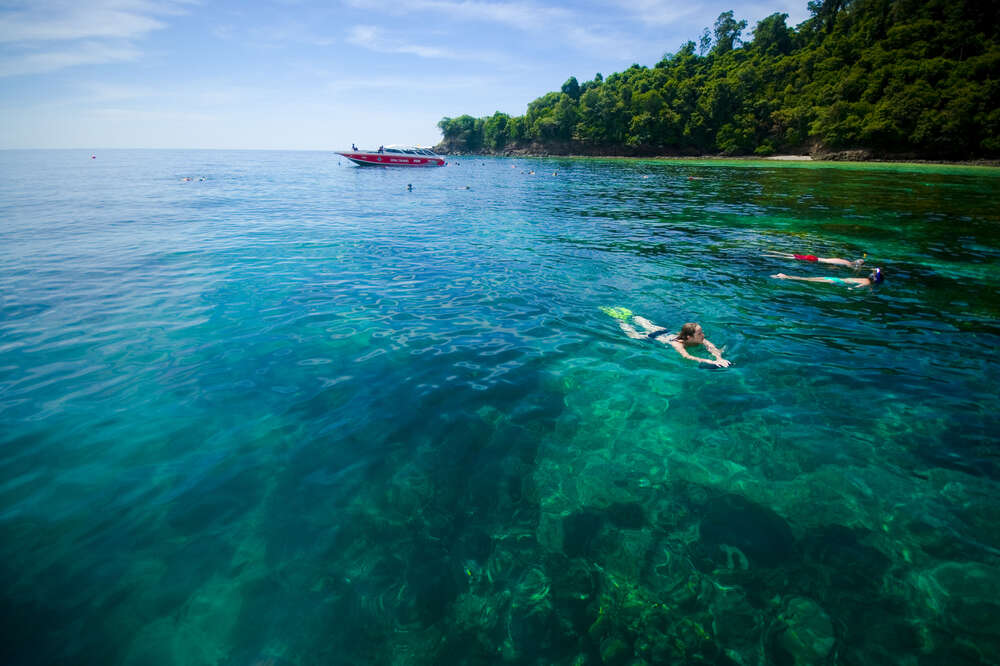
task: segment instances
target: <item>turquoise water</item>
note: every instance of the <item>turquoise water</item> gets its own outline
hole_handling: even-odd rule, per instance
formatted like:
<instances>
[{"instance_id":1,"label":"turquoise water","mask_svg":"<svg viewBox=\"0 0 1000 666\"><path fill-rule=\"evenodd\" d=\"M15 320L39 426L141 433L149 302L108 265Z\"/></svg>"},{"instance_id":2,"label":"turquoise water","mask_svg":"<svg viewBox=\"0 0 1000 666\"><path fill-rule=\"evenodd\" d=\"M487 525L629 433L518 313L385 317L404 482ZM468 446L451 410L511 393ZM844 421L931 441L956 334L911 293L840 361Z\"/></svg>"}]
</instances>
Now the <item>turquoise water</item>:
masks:
<instances>
[{"instance_id":1,"label":"turquoise water","mask_svg":"<svg viewBox=\"0 0 1000 666\"><path fill-rule=\"evenodd\" d=\"M324 153L117 151L6 151L0 155L0 655L4 664L812 664L970 664L1000 662L1000 398L1000 229L999 170L924 166L568 160L460 159L446 168L422 171L358 169ZM734 366L704 369L654 341L628 339L600 306L624 306L670 329L697 320ZM851 277L850 270L760 256L770 250L867 259L887 272L884 286L860 290L772 280L770 273Z\"/></svg>"}]
</instances>

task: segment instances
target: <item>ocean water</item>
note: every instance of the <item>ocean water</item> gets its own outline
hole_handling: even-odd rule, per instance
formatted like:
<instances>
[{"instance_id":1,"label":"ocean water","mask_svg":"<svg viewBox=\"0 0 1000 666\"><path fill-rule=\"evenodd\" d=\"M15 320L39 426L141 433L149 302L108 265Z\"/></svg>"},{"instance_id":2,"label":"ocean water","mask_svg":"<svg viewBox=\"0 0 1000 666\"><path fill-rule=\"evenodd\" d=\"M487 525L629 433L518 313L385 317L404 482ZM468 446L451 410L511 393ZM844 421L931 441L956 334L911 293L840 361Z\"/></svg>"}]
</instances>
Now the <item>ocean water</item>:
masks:
<instances>
[{"instance_id":1,"label":"ocean water","mask_svg":"<svg viewBox=\"0 0 1000 666\"><path fill-rule=\"evenodd\" d=\"M0 658L3 664L241 665L370 664L974 664L1000 661L1000 169L758 162L459 158L444 168L418 171L356 168L325 152L98 151L4 151L0 156ZM629 339L600 307L625 307L669 329L696 320L733 365L725 370L703 368L656 341ZM849 269L761 256L774 250L858 259L885 269L886 282L873 290L774 280L771 273L850 277Z\"/></svg>"}]
</instances>

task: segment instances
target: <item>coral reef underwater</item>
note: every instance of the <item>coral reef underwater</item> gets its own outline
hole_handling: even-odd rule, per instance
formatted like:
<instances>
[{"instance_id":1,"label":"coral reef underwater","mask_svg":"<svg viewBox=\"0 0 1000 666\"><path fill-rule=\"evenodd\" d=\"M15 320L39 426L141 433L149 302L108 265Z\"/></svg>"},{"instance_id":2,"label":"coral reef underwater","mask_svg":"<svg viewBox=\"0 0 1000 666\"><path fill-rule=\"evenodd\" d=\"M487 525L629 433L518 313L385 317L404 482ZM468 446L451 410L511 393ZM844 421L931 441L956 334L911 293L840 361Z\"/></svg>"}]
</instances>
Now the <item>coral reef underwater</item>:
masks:
<instances>
[{"instance_id":1,"label":"coral reef underwater","mask_svg":"<svg viewBox=\"0 0 1000 666\"><path fill-rule=\"evenodd\" d=\"M937 494L959 494L967 517L990 509L990 480L935 468L928 479L869 466L818 464L810 453L785 446L764 423L749 430L745 420L717 431L713 441L679 439L670 418L650 418L669 398L654 406L590 389L601 382L569 372L557 390L566 404L548 406L551 419L523 418L486 405L477 410L480 423L455 423L449 438L402 462L387 483L361 491L348 509L353 527L340 535L321 589L354 626L368 626L367 636L340 636L359 663L428 664L757 664L979 664L1000 661L998 539L978 543L949 537L947 523L958 519ZM468 476L468 457L480 461Z\"/></svg>"}]
</instances>

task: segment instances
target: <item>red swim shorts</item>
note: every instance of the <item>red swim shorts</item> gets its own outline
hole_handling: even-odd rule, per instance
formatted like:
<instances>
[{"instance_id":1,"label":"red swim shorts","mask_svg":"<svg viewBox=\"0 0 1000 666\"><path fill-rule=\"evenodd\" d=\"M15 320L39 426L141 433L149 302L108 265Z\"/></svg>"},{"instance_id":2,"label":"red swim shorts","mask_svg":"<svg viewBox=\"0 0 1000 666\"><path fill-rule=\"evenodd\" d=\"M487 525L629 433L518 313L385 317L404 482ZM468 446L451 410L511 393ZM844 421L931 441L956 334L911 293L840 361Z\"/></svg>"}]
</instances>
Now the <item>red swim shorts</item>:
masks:
<instances>
[{"instance_id":1,"label":"red swim shorts","mask_svg":"<svg viewBox=\"0 0 1000 666\"><path fill-rule=\"evenodd\" d=\"M808 261L815 262L819 259L814 255L806 255L794 254L794 258L798 260Z\"/></svg>"}]
</instances>

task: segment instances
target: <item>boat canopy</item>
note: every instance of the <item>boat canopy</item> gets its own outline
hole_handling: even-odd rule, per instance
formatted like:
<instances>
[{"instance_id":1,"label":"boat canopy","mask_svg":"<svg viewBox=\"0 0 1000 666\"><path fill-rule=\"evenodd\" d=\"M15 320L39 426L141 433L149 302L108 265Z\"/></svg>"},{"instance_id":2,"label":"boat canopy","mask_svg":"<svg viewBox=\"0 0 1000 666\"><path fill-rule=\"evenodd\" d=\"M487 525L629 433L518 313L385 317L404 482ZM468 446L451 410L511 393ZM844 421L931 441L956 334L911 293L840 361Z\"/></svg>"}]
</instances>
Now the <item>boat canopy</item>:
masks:
<instances>
[{"instance_id":1,"label":"boat canopy","mask_svg":"<svg viewBox=\"0 0 1000 666\"><path fill-rule=\"evenodd\" d=\"M384 153L389 153L427 156L434 157L438 156L434 152L428 149L415 146L410 146L392 145L384 148Z\"/></svg>"}]
</instances>

